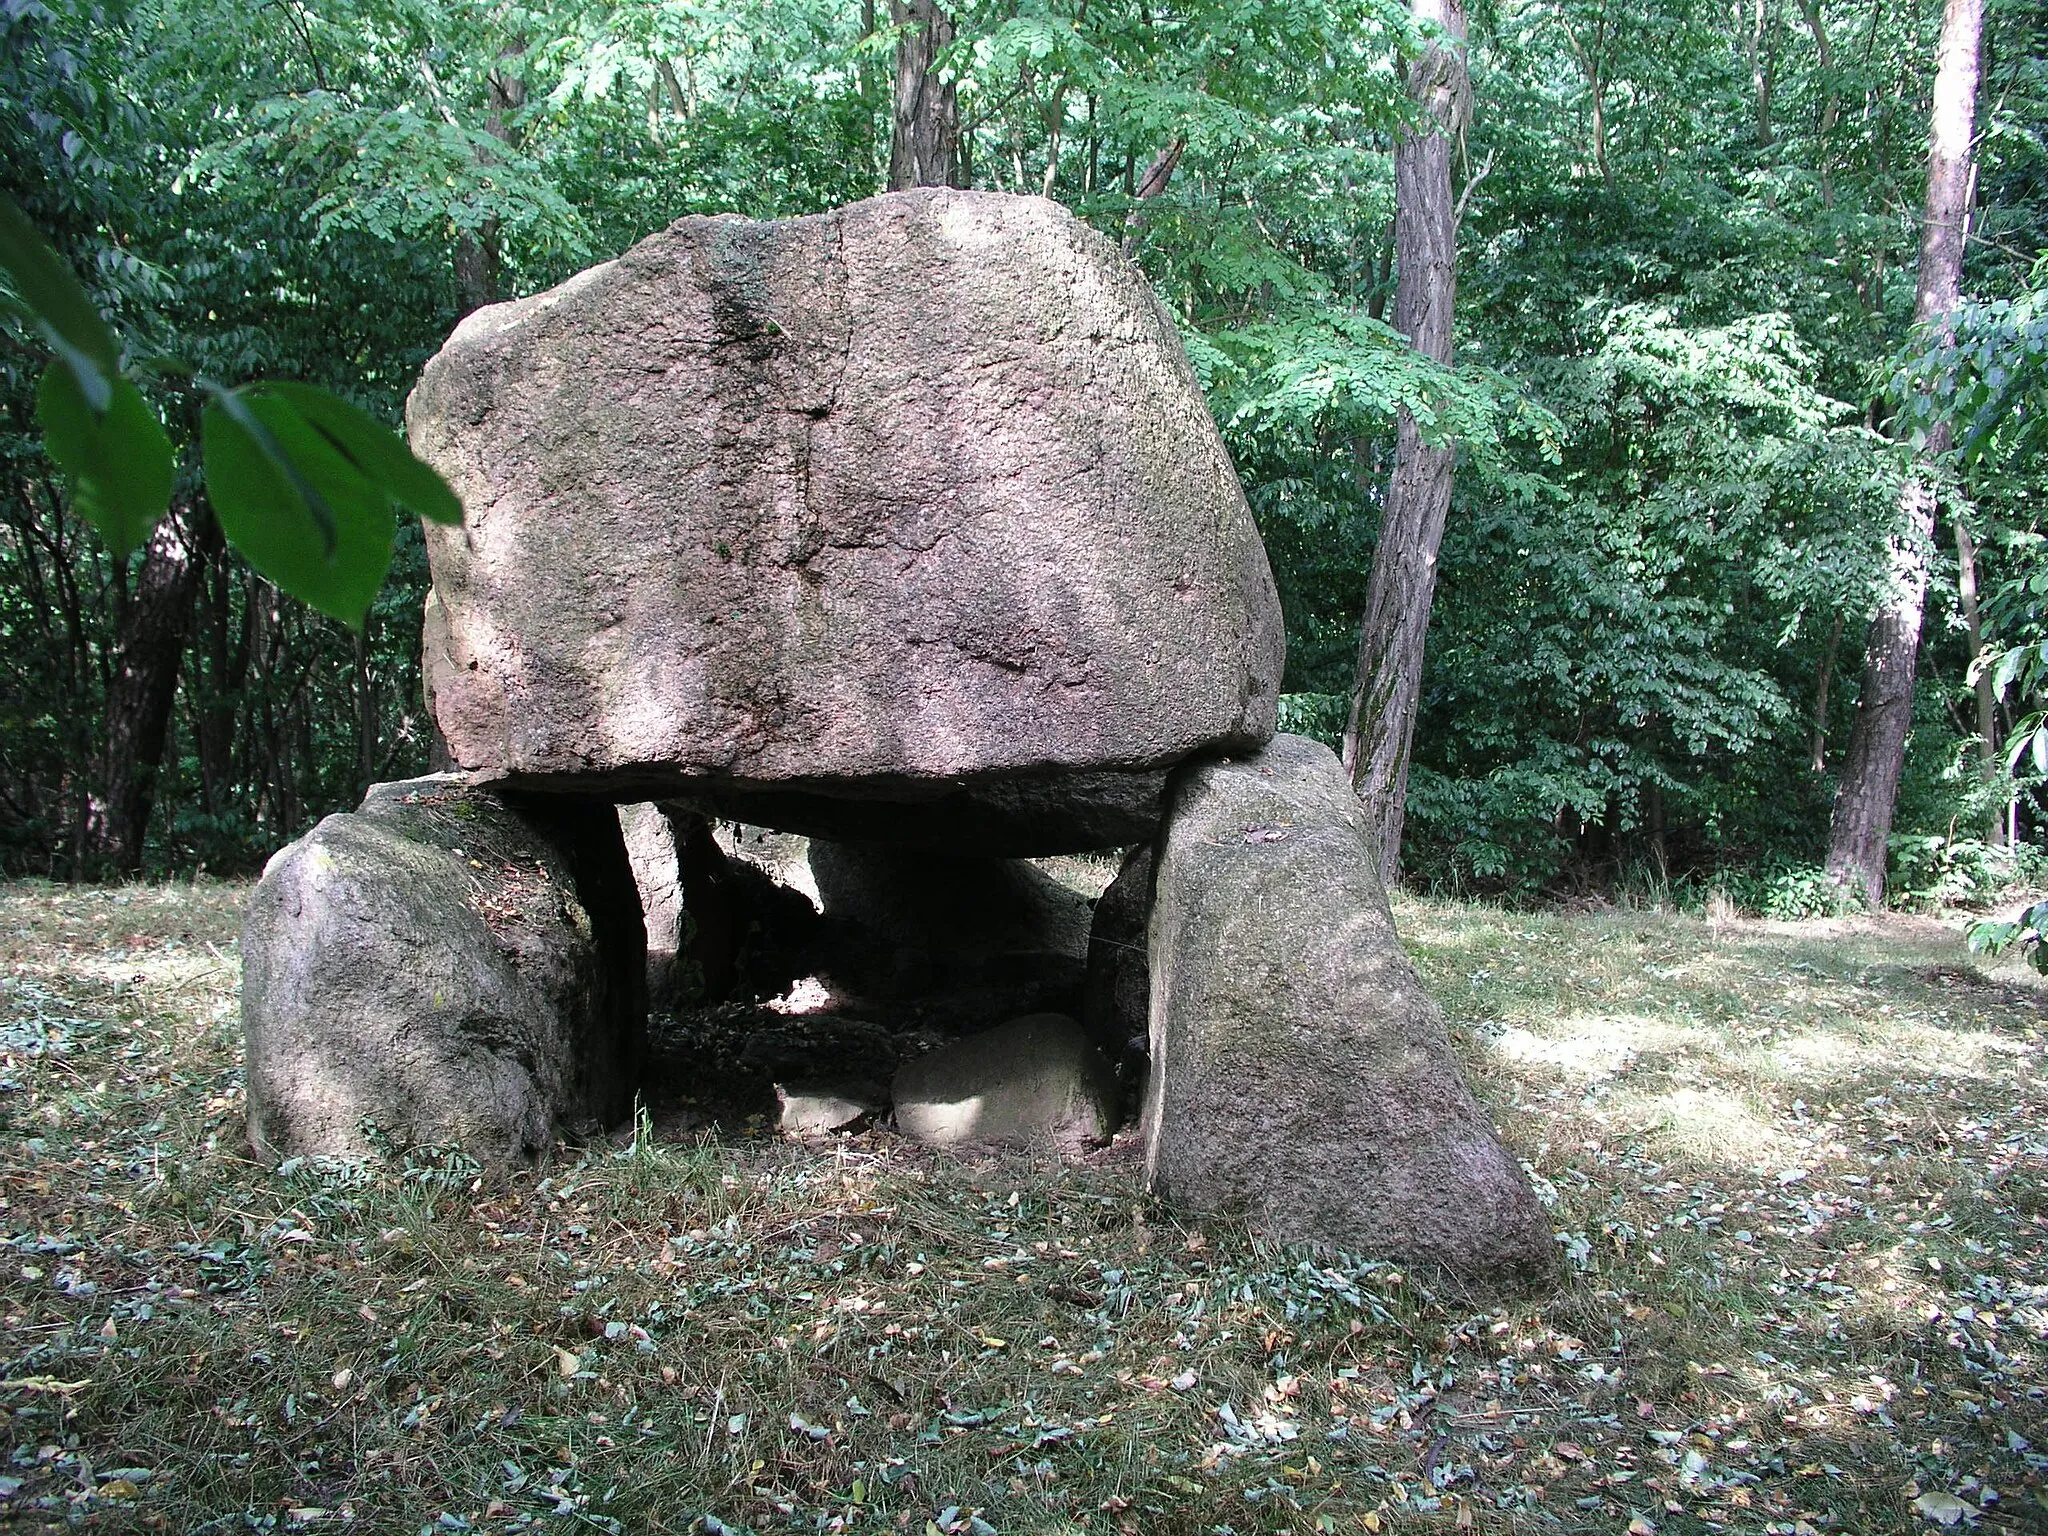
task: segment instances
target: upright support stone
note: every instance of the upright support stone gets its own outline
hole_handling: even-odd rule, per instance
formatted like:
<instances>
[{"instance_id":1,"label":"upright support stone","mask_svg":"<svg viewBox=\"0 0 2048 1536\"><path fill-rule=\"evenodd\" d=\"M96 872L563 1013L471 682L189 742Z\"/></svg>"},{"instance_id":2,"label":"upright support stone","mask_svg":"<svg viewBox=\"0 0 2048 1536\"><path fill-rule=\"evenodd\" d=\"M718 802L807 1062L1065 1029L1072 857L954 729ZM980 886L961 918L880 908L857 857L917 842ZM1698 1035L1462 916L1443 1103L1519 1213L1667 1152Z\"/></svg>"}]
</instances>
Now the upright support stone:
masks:
<instances>
[{"instance_id":1,"label":"upright support stone","mask_svg":"<svg viewBox=\"0 0 2048 1536\"><path fill-rule=\"evenodd\" d=\"M1496 1136L1454 1062L1442 1019L1398 943L1361 813L1334 754L1317 743L1282 734L1259 753L1187 767L1175 778L1159 849L1150 922L1151 1060L1145 1115L1148 1181L1157 1193L1190 1210L1242 1213L1269 1235L1429 1265L1476 1284L1534 1278L1554 1264L1553 1238L1524 1173Z\"/></svg>"},{"instance_id":2,"label":"upright support stone","mask_svg":"<svg viewBox=\"0 0 2048 1536\"><path fill-rule=\"evenodd\" d=\"M1082 1021L1090 1036L1109 1059L1127 1070L1134 1064L1131 1058L1144 1050L1149 1026L1149 980L1146 933L1152 899L1153 849L1149 841L1133 847L1097 903L1090 927Z\"/></svg>"},{"instance_id":3,"label":"upright support stone","mask_svg":"<svg viewBox=\"0 0 2048 1536\"><path fill-rule=\"evenodd\" d=\"M250 901L241 941L250 1141L260 1155L364 1156L384 1145L455 1144L489 1165L510 1163L543 1154L559 1136L599 1130L626 1119L637 1083L645 1027L644 942L639 900L612 807L566 799L514 806L451 775L374 786L359 811L331 816L272 858Z\"/></svg>"},{"instance_id":4,"label":"upright support stone","mask_svg":"<svg viewBox=\"0 0 2048 1536\"><path fill-rule=\"evenodd\" d=\"M617 812L625 846L640 899L646 939L646 978L650 1007L667 1008L677 1000L679 965L684 964L689 932L678 853L678 841L672 819L661 805L649 803L619 805Z\"/></svg>"}]
</instances>

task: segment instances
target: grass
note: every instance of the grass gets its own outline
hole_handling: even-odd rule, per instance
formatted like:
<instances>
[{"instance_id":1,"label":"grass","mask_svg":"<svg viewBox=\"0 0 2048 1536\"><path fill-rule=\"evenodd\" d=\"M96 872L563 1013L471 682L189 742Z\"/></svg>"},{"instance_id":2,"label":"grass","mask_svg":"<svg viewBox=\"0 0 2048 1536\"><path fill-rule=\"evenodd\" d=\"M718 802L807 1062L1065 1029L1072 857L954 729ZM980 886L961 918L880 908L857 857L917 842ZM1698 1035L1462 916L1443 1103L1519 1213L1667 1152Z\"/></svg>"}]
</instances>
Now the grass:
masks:
<instances>
[{"instance_id":1,"label":"grass","mask_svg":"<svg viewBox=\"0 0 2048 1536\"><path fill-rule=\"evenodd\" d=\"M1972 970L1954 933L1928 921L1716 925L1664 915L1538 916L1410 900L1398 915L1482 1093L1552 1202L1569 1276L1554 1294L1490 1308L1435 1294L1390 1266L1277 1249L1231 1229L1187 1225L1145 1200L1128 1144L1087 1163L931 1156L881 1133L827 1145L620 1139L493 1185L455 1156L416 1153L396 1168L258 1167L243 1157L234 935L245 885L0 888L0 1433L0 1524L14 1529L725 1532L1491 1532L2047 1531L2048 1079L2040 993Z\"/></svg>"}]
</instances>

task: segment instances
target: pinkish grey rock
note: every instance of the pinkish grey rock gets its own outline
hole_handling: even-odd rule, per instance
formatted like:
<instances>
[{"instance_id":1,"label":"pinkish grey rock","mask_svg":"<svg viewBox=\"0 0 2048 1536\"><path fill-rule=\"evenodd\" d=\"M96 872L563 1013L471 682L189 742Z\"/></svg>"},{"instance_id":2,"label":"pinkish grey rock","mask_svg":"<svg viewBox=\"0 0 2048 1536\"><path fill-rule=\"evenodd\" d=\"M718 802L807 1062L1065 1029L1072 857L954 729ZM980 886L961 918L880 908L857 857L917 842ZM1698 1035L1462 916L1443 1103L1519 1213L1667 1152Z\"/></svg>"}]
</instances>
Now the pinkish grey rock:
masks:
<instances>
[{"instance_id":1,"label":"pinkish grey rock","mask_svg":"<svg viewBox=\"0 0 2048 1536\"><path fill-rule=\"evenodd\" d=\"M1144 822L1156 817L1157 772L1200 752L1252 747L1272 735L1284 647L1279 606L1257 529L1169 317L1111 243L1044 199L927 188L782 223L690 217L547 293L472 314L427 368L407 410L413 447L448 478L468 508L464 527L427 530L433 578L424 644L432 707L457 765L517 784L640 799L718 789L932 802L981 786L1028 802L1001 851L1042 852L1086 838L1126 842L1150 827L1061 827L1059 780L1131 774Z\"/></svg>"}]
</instances>

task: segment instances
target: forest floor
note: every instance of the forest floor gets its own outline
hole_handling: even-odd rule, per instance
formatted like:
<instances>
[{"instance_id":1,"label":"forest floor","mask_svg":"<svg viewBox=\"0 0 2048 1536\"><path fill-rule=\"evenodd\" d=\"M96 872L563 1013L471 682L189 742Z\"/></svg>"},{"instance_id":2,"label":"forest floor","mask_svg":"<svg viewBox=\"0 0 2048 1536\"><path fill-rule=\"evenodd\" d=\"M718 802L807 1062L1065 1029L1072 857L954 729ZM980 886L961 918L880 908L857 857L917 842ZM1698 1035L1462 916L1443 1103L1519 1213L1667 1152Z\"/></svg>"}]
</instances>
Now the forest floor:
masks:
<instances>
[{"instance_id":1,"label":"forest floor","mask_svg":"<svg viewBox=\"0 0 2048 1536\"><path fill-rule=\"evenodd\" d=\"M0 1527L184 1531L976 1532L1533 1531L1571 1533L2048 1531L2048 1003L2024 978L1973 966L1953 925L1903 918L1776 926L1651 914L1541 915L1405 900L1397 915L1481 1089L1553 1207L1567 1278L1551 1295L1492 1307L1437 1293L1393 1267L1280 1249L1227 1228L1186 1226L1145 1200L1128 1142L1078 1166L1022 1157L940 1158L878 1133L843 1141L604 1145L505 1183L479 1185L460 1159L415 1155L400 1169L262 1168L244 1158L234 936L246 885L0 889Z\"/></svg>"}]
</instances>

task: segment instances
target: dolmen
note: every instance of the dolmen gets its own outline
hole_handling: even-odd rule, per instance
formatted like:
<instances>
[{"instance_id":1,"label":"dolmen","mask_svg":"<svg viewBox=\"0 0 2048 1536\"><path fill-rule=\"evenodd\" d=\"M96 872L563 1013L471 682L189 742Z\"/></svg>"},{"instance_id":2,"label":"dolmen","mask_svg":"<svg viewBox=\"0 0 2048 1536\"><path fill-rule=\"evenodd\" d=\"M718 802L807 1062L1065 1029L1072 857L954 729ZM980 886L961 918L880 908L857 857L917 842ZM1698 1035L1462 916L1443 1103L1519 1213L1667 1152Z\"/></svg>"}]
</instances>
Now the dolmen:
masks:
<instances>
[{"instance_id":1,"label":"dolmen","mask_svg":"<svg viewBox=\"0 0 2048 1536\"><path fill-rule=\"evenodd\" d=\"M1281 611L1259 532L1171 321L1115 246L1048 200L929 188L784 222L689 217L547 293L472 313L427 366L407 406L411 445L461 496L462 526L427 526L426 690L451 771L375 790L274 857L252 898L243 940L251 1140L262 1154L359 1156L386 1146L453 1143L498 1165L626 1119L645 1071L648 1009L785 994L742 1054L775 1085L786 1127L820 1129L882 1118L926 1142L1101 1142L1137 1104L1150 1186L1181 1209L1489 1283L1545 1273L1554 1245L1526 1177L1484 1119L1393 927L1364 820L1329 749L1274 729L1284 653ZM1092 904L1045 876L1033 858L1121 851L1116 881ZM764 856L775 831L811 839L791 864Z\"/></svg>"}]
</instances>

